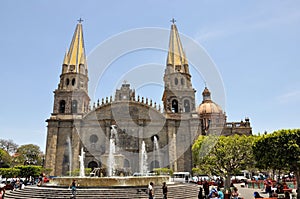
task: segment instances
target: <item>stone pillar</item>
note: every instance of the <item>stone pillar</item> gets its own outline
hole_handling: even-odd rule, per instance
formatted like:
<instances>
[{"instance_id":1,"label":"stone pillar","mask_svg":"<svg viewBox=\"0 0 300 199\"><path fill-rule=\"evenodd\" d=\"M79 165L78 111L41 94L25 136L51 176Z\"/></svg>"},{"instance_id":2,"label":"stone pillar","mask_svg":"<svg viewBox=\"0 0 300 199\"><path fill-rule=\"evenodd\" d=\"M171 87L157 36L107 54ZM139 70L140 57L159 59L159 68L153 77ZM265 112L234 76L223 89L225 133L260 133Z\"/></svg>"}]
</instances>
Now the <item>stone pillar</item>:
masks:
<instances>
[{"instance_id":1,"label":"stone pillar","mask_svg":"<svg viewBox=\"0 0 300 199\"><path fill-rule=\"evenodd\" d=\"M80 168L79 160L80 150L81 152L81 147L83 147L81 143L82 143L81 141L78 133L76 127L73 127L72 132L71 140L72 146L72 159L73 157L72 164L72 171L73 171ZM78 130L80 130L79 128Z\"/></svg>"},{"instance_id":2,"label":"stone pillar","mask_svg":"<svg viewBox=\"0 0 300 199\"><path fill-rule=\"evenodd\" d=\"M56 165L55 166L56 159L57 141L57 135L58 129L57 122L52 121L48 120L48 126L47 139L46 152L45 159L45 163L44 167L48 169L51 169L50 175L53 176L55 175Z\"/></svg>"},{"instance_id":3,"label":"stone pillar","mask_svg":"<svg viewBox=\"0 0 300 199\"><path fill-rule=\"evenodd\" d=\"M170 167L173 171L177 171L177 160L176 137L176 133L175 122L173 121L167 121L168 125L167 126L167 131L169 139L169 163Z\"/></svg>"}]
</instances>

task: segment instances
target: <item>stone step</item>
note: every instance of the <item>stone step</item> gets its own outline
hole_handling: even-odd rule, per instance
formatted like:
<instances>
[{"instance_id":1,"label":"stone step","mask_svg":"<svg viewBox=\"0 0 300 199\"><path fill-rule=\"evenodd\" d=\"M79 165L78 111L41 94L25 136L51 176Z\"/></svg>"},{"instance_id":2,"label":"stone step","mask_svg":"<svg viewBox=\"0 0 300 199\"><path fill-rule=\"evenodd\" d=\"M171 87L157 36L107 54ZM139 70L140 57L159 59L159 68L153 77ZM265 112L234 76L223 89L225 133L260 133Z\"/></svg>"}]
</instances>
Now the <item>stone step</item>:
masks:
<instances>
[{"instance_id":1,"label":"stone step","mask_svg":"<svg viewBox=\"0 0 300 199\"><path fill-rule=\"evenodd\" d=\"M148 197L147 193L144 191L148 190L144 187L135 188L137 187L130 187L126 188L77 188L76 198L81 199L91 199L95 198L108 199L130 199L134 198L139 199L147 199ZM55 188L27 186L24 190L18 190L6 193L6 199L21 199L25 198L38 199L60 199L71 198L71 191L67 188ZM177 184L173 185L168 185L168 199L177 199L181 198L188 199L196 199L199 189L198 185L192 184ZM155 194L155 199L162 199L163 197L161 186L154 186Z\"/></svg>"}]
</instances>

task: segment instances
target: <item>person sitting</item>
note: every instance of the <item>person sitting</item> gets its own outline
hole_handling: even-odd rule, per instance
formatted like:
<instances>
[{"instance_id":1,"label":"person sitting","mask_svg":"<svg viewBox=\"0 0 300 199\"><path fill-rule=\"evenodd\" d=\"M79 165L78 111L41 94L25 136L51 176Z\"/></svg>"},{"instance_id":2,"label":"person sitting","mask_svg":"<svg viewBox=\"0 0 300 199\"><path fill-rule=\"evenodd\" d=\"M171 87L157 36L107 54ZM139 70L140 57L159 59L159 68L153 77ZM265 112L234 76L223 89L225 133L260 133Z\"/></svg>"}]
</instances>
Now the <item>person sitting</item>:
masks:
<instances>
[{"instance_id":1,"label":"person sitting","mask_svg":"<svg viewBox=\"0 0 300 199\"><path fill-rule=\"evenodd\" d=\"M231 194L231 198L234 199L238 199L239 195L237 187L234 187L232 193Z\"/></svg>"},{"instance_id":2,"label":"person sitting","mask_svg":"<svg viewBox=\"0 0 300 199\"><path fill-rule=\"evenodd\" d=\"M219 196L217 192L213 192L210 198L213 199L219 199Z\"/></svg>"},{"instance_id":3,"label":"person sitting","mask_svg":"<svg viewBox=\"0 0 300 199\"><path fill-rule=\"evenodd\" d=\"M254 192L254 198L264 198L261 196L259 196L261 195L257 192Z\"/></svg>"}]
</instances>

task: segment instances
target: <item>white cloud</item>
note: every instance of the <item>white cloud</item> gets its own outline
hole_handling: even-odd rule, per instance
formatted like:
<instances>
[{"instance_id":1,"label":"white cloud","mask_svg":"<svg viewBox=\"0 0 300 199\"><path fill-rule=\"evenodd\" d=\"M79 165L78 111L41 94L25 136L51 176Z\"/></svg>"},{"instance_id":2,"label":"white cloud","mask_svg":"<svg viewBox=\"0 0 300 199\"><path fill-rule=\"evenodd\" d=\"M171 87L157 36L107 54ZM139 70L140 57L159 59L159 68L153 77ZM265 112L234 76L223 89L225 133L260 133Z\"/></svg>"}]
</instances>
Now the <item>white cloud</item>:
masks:
<instances>
[{"instance_id":1,"label":"white cloud","mask_svg":"<svg viewBox=\"0 0 300 199\"><path fill-rule=\"evenodd\" d=\"M300 101L300 91L298 90L294 90L296 91L291 91L287 93L281 94L283 95L278 96L278 98L277 98L279 103L285 103L283 104L290 103Z\"/></svg>"}]
</instances>

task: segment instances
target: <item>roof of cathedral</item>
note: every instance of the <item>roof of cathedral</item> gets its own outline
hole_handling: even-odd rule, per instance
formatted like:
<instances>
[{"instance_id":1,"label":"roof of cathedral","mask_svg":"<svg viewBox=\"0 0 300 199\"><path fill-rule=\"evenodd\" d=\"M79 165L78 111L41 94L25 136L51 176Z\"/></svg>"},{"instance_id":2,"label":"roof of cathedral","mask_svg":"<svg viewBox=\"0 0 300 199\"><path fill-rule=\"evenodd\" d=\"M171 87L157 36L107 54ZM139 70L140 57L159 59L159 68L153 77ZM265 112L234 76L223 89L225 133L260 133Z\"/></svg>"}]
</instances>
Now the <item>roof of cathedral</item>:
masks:
<instances>
[{"instance_id":1,"label":"roof of cathedral","mask_svg":"<svg viewBox=\"0 0 300 199\"><path fill-rule=\"evenodd\" d=\"M81 64L86 65L86 59L84 43L83 35L82 24L81 25L82 20L80 18L79 22L76 27L71 43L69 49L66 53L64 59L63 64L66 65L70 66L71 65L75 66L74 71L75 72L79 72L79 65Z\"/></svg>"},{"instance_id":2,"label":"roof of cathedral","mask_svg":"<svg viewBox=\"0 0 300 199\"><path fill-rule=\"evenodd\" d=\"M211 94L208 88L206 86L204 90L202 93L203 97L203 101L202 102L199 106L197 110L198 114L209 114L213 113L220 114L218 113L223 114L223 111L221 107L217 104L211 100Z\"/></svg>"},{"instance_id":3,"label":"roof of cathedral","mask_svg":"<svg viewBox=\"0 0 300 199\"><path fill-rule=\"evenodd\" d=\"M182 45L177 28L175 24L175 20L173 18L170 32L169 47L167 59L167 65L178 66L176 65L182 66L188 63L187 62L187 61L185 53L183 49Z\"/></svg>"}]
</instances>

